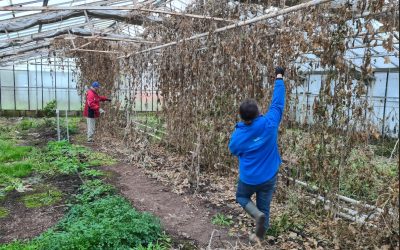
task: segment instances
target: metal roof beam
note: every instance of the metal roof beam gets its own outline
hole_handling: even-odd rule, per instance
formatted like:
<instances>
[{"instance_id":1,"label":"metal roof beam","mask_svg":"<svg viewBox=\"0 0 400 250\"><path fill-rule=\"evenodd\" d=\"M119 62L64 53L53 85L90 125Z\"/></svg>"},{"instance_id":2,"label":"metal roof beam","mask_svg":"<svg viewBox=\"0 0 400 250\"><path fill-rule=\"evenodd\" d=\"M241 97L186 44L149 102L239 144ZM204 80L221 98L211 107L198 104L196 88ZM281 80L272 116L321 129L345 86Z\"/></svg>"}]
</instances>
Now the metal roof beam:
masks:
<instances>
[{"instance_id":1,"label":"metal roof beam","mask_svg":"<svg viewBox=\"0 0 400 250\"><path fill-rule=\"evenodd\" d=\"M32 47L22 49L18 50L16 50L13 52L7 53L3 53L5 54L0 55L0 59L2 59L10 56L17 55L32 51L37 50L43 48L49 47L50 45L50 43L48 42L46 42L39 45Z\"/></svg>"},{"instance_id":2,"label":"metal roof beam","mask_svg":"<svg viewBox=\"0 0 400 250\"><path fill-rule=\"evenodd\" d=\"M54 27L54 28L44 31L40 32L42 33L30 34L23 36L21 36L17 38L11 38L3 40L0 40L1 41L0 45L2 43L16 42L20 42L29 39L35 39L35 37L46 35L48 35L54 32L55 31L59 31L60 29L60 27ZM83 27L87 25L87 23L77 23L79 24L74 24L63 27L65 29L69 28L70 29ZM94 24L99 24L105 22L103 21L93 21Z\"/></svg>"},{"instance_id":3,"label":"metal roof beam","mask_svg":"<svg viewBox=\"0 0 400 250\"><path fill-rule=\"evenodd\" d=\"M43 6L47 6L48 5L48 1L50 0L43 0ZM39 24L38 31L38 33L40 33L42 29L42 24Z\"/></svg>"},{"instance_id":4,"label":"metal roof beam","mask_svg":"<svg viewBox=\"0 0 400 250\"><path fill-rule=\"evenodd\" d=\"M84 2L83 6L84 5L105 5L117 3L124 3L129 2L129 4L132 4L132 1L124 0L106 0L98 1L86 4L86 0L75 0L72 2L76 3L80 2ZM3 21L17 20L34 17L34 16L42 14L40 13L34 13L36 14L31 14L23 16L13 18L13 19L0 20L0 23L5 22ZM44 0L35 0L37 1L28 2L24 3L24 5L34 3L41 2ZM65 4L69 2L63 2L61 3L54 4L51 6L60 6ZM0 14L0 18L3 16L9 15L7 14ZM9 5L9 7L13 7L15 5Z\"/></svg>"},{"instance_id":5,"label":"metal roof beam","mask_svg":"<svg viewBox=\"0 0 400 250\"><path fill-rule=\"evenodd\" d=\"M44 13L36 18L29 19L17 21L13 21L2 24L0 24L0 33L12 32L19 31L38 25L42 24L46 24L58 22L69 19L74 17L85 16L84 11L64 11L58 12ZM98 18L105 19L119 20L137 25L142 25L145 21L154 22L159 22L162 20L160 18L152 17L146 17L142 15L138 14L134 15L128 12L115 10L104 10L100 11L96 10L97 11L86 11L89 16Z\"/></svg>"},{"instance_id":6,"label":"metal roof beam","mask_svg":"<svg viewBox=\"0 0 400 250\"><path fill-rule=\"evenodd\" d=\"M136 39L128 36L116 34L111 34L95 30L96 29L90 30L76 28L74 29L66 29L60 30L50 33L39 35L35 35L30 38L22 40L20 39L16 39L7 43L0 43L0 49L4 49L13 46L19 46L34 42L42 41L46 39L53 38L63 35L70 34L79 36L84 37L99 38L103 38L106 40L123 41L121 40L142 43L149 43L154 44L155 42L146 41L141 39Z\"/></svg>"},{"instance_id":7,"label":"metal roof beam","mask_svg":"<svg viewBox=\"0 0 400 250\"><path fill-rule=\"evenodd\" d=\"M185 17L201 19L205 19L214 21L231 22L235 22L235 20L231 20L222 18L200 15L183 13L152 9L130 6L80 6L58 7L49 6L45 7L27 7L21 6L23 7L0 7L0 11L59 11L92 11L90 12L97 11L107 11L111 10L115 11L120 10L120 11L125 10L145 12L151 13L164 14L168 15ZM127 12L123 12L126 16ZM122 18L125 19L126 17Z\"/></svg>"}]
</instances>

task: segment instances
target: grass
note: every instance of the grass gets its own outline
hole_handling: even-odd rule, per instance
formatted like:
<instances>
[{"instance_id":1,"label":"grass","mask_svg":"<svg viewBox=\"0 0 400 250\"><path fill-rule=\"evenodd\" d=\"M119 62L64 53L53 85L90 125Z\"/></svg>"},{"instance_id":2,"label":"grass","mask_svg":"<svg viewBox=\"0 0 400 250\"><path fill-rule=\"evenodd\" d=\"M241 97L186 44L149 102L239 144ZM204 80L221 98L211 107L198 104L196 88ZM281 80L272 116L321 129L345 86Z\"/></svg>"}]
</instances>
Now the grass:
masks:
<instances>
[{"instance_id":1,"label":"grass","mask_svg":"<svg viewBox=\"0 0 400 250\"><path fill-rule=\"evenodd\" d=\"M16 146L11 142L3 140L0 140L0 163L2 163L16 161L20 160L28 156L29 153L32 149L32 147L26 146Z\"/></svg>"},{"instance_id":2,"label":"grass","mask_svg":"<svg viewBox=\"0 0 400 250\"><path fill-rule=\"evenodd\" d=\"M62 192L57 189L53 187L45 187L49 189L47 191L33 194L26 195L22 197L22 200L24 204L27 208L36 208L45 206L49 206L61 201L62 197Z\"/></svg>"},{"instance_id":3,"label":"grass","mask_svg":"<svg viewBox=\"0 0 400 250\"><path fill-rule=\"evenodd\" d=\"M13 177L18 177L20 178L28 176L32 173L33 165L31 162L27 161L17 161L19 162L4 163L0 163L0 173L3 174Z\"/></svg>"},{"instance_id":4,"label":"grass","mask_svg":"<svg viewBox=\"0 0 400 250\"><path fill-rule=\"evenodd\" d=\"M0 139L0 198L4 198L7 192L14 190L23 191L23 186L21 178L29 176L32 172L34 167L32 163L28 159L32 151L32 147L24 146L16 146L12 140L7 140Z\"/></svg>"},{"instance_id":5,"label":"grass","mask_svg":"<svg viewBox=\"0 0 400 250\"><path fill-rule=\"evenodd\" d=\"M2 207L0 207L0 219L3 218L7 217L9 213L9 212L6 208Z\"/></svg>"}]
</instances>

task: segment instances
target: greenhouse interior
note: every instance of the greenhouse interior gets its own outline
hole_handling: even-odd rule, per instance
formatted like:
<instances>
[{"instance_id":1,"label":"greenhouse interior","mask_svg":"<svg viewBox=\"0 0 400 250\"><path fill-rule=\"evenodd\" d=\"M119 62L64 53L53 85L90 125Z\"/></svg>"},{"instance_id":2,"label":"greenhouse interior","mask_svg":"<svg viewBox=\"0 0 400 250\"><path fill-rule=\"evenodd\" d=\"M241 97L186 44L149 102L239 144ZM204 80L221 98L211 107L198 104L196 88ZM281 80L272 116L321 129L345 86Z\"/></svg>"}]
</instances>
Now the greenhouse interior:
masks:
<instances>
[{"instance_id":1,"label":"greenhouse interior","mask_svg":"<svg viewBox=\"0 0 400 250\"><path fill-rule=\"evenodd\" d=\"M351 0L102 0L2 0L0 8L0 249L329 249L399 249L399 116L399 0Z\"/></svg>"}]
</instances>

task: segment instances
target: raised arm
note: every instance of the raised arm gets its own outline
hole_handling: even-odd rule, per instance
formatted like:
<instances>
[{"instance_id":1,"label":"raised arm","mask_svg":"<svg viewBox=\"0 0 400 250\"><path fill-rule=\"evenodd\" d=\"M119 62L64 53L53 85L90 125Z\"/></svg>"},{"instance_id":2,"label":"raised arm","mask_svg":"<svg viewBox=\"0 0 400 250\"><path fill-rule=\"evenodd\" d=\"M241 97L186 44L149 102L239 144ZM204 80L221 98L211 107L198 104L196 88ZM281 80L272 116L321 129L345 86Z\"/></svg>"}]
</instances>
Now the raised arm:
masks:
<instances>
[{"instance_id":1,"label":"raised arm","mask_svg":"<svg viewBox=\"0 0 400 250\"><path fill-rule=\"evenodd\" d=\"M283 114L285 102L285 87L283 79L284 69L280 67L277 67L275 71L276 75L276 77L272 100L270 107L267 113L266 112L266 117L274 126L278 126L281 120Z\"/></svg>"}]
</instances>

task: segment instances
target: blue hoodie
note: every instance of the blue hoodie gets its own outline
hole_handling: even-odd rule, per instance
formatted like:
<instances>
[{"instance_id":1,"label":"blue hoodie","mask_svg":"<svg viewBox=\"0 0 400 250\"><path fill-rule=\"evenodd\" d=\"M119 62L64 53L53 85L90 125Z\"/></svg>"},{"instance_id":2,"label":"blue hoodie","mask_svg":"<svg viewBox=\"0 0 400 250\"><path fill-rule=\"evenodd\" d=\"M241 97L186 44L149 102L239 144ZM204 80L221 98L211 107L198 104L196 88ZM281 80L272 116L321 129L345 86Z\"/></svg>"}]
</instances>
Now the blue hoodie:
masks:
<instances>
[{"instance_id":1,"label":"blue hoodie","mask_svg":"<svg viewBox=\"0 0 400 250\"><path fill-rule=\"evenodd\" d=\"M237 123L229 144L229 148L232 154L238 156L239 162L239 177L242 182L251 185L257 185L265 182L271 179L277 172L282 161L278 149L277 141L278 139L278 128L283 114L285 101L285 88L283 79L276 79L272 100L269 110L265 115L261 115L254 120L249 126L242 122Z\"/></svg>"}]
</instances>

